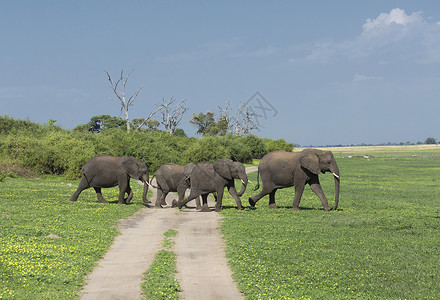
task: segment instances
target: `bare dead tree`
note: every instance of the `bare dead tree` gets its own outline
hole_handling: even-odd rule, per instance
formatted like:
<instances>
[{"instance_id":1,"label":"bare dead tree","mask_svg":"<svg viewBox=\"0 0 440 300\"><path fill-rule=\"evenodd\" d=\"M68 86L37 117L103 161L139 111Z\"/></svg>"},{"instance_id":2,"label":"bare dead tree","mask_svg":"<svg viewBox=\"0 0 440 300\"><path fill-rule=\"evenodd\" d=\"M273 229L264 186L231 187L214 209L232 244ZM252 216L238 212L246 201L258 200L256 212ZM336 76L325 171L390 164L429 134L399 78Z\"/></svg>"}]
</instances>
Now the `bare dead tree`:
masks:
<instances>
[{"instance_id":1,"label":"bare dead tree","mask_svg":"<svg viewBox=\"0 0 440 300\"><path fill-rule=\"evenodd\" d=\"M157 107L154 111L150 113L148 117L143 120L144 121L140 123L136 128L139 132L143 126L159 111L161 110L161 106Z\"/></svg>"},{"instance_id":2,"label":"bare dead tree","mask_svg":"<svg viewBox=\"0 0 440 300\"><path fill-rule=\"evenodd\" d=\"M241 104L241 109L240 107L241 112L240 117L241 115L241 120L240 124L241 128L241 134L246 135L250 134L252 130L258 130L261 126L258 121L258 117L257 115L251 106Z\"/></svg>"},{"instance_id":3,"label":"bare dead tree","mask_svg":"<svg viewBox=\"0 0 440 300\"><path fill-rule=\"evenodd\" d=\"M254 110L251 106L241 103L240 103L236 112L234 116L232 110L230 107L231 102L227 102L225 108L219 107L220 115L220 119L225 120L227 124L228 130L229 133L237 135L245 135L250 134L252 130L257 130L262 126L259 124L258 117Z\"/></svg>"},{"instance_id":4,"label":"bare dead tree","mask_svg":"<svg viewBox=\"0 0 440 300\"><path fill-rule=\"evenodd\" d=\"M124 111L125 118L127 130L128 133L130 130L129 111L129 107L132 106L140 92L143 87L139 87L135 93L131 96L127 100L125 95L126 85L130 76L134 70L133 70L125 77L122 69L121 71L120 78L114 83L108 71L106 71L107 76L111 87L118 100L121 105L121 112Z\"/></svg>"},{"instance_id":5,"label":"bare dead tree","mask_svg":"<svg viewBox=\"0 0 440 300\"><path fill-rule=\"evenodd\" d=\"M231 113L230 106L231 102L229 101L228 101L225 108L218 106L219 110L220 114L219 112L220 119L224 120L226 122L227 126L227 131L232 134L233 133L233 129L235 126L234 121L236 121L235 117L231 119Z\"/></svg>"},{"instance_id":6,"label":"bare dead tree","mask_svg":"<svg viewBox=\"0 0 440 300\"><path fill-rule=\"evenodd\" d=\"M185 106L185 100L181 100L180 102L173 105L177 100L174 97L167 101L163 97L162 104L158 105L159 111L162 115L162 119L161 123L165 128L165 130L171 134L173 134L180 123L185 113L189 108Z\"/></svg>"}]
</instances>

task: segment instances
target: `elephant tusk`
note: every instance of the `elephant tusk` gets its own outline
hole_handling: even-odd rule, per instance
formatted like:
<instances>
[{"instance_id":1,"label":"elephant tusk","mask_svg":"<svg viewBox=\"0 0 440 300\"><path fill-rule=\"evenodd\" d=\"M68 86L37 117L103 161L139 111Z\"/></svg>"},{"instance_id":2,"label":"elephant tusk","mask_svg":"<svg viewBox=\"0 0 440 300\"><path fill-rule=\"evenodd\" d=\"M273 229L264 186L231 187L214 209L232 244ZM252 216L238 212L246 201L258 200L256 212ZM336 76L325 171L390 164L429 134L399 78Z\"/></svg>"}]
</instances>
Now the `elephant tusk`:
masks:
<instances>
[{"instance_id":1,"label":"elephant tusk","mask_svg":"<svg viewBox=\"0 0 440 300\"><path fill-rule=\"evenodd\" d=\"M340 176L333 172L331 173L333 174L335 178L340 179Z\"/></svg>"},{"instance_id":2,"label":"elephant tusk","mask_svg":"<svg viewBox=\"0 0 440 300\"><path fill-rule=\"evenodd\" d=\"M251 180L249 180L248 178L248 183L255 185L254 184Z\"/></svg>"},{"instance_id":3,"label":"elephant tusk","mask_svg":"<svg viewBox=\"0 0 440 300\"><path fill-rule=\"evenodd\" d=\"M149 183L147 182L149 181L145 181L146 184L152 188L155 188Z\"/></svg>"}]
</instances>

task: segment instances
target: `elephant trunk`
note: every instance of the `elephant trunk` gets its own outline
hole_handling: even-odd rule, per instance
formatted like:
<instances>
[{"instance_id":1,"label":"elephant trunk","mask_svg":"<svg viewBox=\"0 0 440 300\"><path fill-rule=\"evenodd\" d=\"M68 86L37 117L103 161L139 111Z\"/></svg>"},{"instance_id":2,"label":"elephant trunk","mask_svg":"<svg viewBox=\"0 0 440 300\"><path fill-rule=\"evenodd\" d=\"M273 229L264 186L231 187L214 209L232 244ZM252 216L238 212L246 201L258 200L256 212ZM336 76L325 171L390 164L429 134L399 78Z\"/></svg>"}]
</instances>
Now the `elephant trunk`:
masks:
<instances>
[{"instance_id":1,"label":"elephant trunk","mask_svg":"<svg viewBox=\"0 0 440 300\"><path fill-rule=\"evenodd\" d=\"M143 190L143 194L142 198L144 203L148 203L147 196L149 186L148 179L149 181L149 176L147 176L149 175L145 176L145 178L143 178L144 187Z\"/></svg>"},{"instance_id":2,"label":"elephant trunk","mask_svg":"<svg viewBox=\"0 0 440 300\"><path fill-rule=\"evenodd\" d=\"M238 195L239 197L242 196L245 191L247 187L248 181L247 175L245 173L244 175L240 175L241 183L242 181L242 186L240 192L238 192Z\"/></svg>"},{"instance_id":3,"label":"elephant trunk","mask_svg":"<svg viewBox=\"0 0 440 300\"><path fill-rule=\"evenodd\" d=\"M334 209L335 211L338 207L339 198L340 186L340 177L338 168L335 168L337 169L333 172L335 183L335 204Z\"/></svg>"}]
</instances>

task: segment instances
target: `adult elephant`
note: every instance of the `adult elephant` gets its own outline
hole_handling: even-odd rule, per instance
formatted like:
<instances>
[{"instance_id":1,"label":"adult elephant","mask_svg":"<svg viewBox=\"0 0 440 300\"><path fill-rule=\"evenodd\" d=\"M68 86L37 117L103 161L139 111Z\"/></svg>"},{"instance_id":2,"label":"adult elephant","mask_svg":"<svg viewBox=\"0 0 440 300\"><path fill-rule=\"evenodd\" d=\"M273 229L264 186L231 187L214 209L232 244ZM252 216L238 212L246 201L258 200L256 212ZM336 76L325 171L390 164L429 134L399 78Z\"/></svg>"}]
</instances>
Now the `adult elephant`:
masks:
<instances>
[{"instance_id":1,"label":"adult elephant","mask_svg":"<svg viewBox=\"0 0 440 300\"><path fill-rule=\"evenodd\" d=\"M197 164L192 171L190 175L191 192L189 196L181 202L173 201L173 206L177 206L180 208L190 201L200 196L202 197L203 205L202 211L210 211L207 202L207 197L209 193L217 192L216 212L221 211L224 188L227 187L228 191L235 200L237 204L237 209L242 210L243 208L241 201L239 197L245 192L247 186L248 180L243 164L229 159L221 159L213 163L202 162ZM240 192L236 191L234 179L242 179L242 186Z\"/></svg>"},{"instance_id":2,"label":"adult elephant","mask_svg":"<svg viewBox=\"0 0 440 300\"><path fill-rule=\"evenodd\" d=\"M295 190L293 205L293 210L298 210L301 197L303 193L305 185L309 184L312 190L320 199L325 210L328 211L333 209L328 203L320 184L318 174L327 172L331 172L334 176L335 182L335 204L334 209L338 208L339 196L340 178L338 166L331 151L324 151L316 149L305 149L299 152L274 151L264 156L261 160L258 169L257 179L260 173L263 186L262 191L258 194L249 198L249 202L251 206L255 206L256 202L264 196L269 194L269 208L277 208L275 201L275 192L279 189L294 186ZM257 189L259 188L259 180L258 178Z\"/></svg>"},{"instance_id":3,"label":"adult elephant","mask_svg":"<svg viewBox=\"0 0 440 300\"><path fill-rule=\"evenodd\" d=\"M162 205L167 205L165 199L169 192L177 192L179 201L183 201L185 194L186 189L190 187L190 175L192 171L196 165L192 163L188 163L187 165L183 166L172 163L166 163L158 168L154 174L152 179L156 176L157 190L157 198L155 204L155 208L162 208ZM201 209L200 197L197 197L196 200L197 209Z\"/></svg>"},{"instance_id":4,"label":"adult elephant","mask_svg":"<svg viewBox=\"0 0 440 300\"><path fill-rule=\"evenodd\" d=\"M146 164L132 157L116 157L105 155L100 155L91 159L83 166L82 171L83 175L77 189L69 200L72 201L76 201L80 193L84 190L93 187L97 195L98 202L107 203L101 193L101 188L107 188L119 186L119 191L118 204L129 204L133 196L133 192L130 186L130 178L141 180L144 184L143 198L143 202L147 202L146 196L147 196L149 181L149 173ZM124 198L126 192L128 194L127 198Z\"/></svg>"}]
</instances>

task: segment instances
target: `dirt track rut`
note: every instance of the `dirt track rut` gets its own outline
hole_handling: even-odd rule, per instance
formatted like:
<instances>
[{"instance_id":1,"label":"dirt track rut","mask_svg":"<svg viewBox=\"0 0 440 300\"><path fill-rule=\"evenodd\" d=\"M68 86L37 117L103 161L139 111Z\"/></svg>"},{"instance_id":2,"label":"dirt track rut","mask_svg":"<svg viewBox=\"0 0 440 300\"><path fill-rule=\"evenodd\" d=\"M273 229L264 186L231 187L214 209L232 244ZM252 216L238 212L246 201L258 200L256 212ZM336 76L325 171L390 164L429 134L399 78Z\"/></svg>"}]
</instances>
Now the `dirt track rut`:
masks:
<instances>
[{"instance_id":1,"label":"dirt track rut","mask_svg":"<svg viewBox=\"0 0 440 300\"><path fill-rule=\"evenodd\" d=\"M180 295L181 299L239 299L243 298L232 278L232 273L229 268L225 256L225 248L219 228L220 217L216 212L204 213L196 211L191 200L186 209L180 211L168 207L164 209L144 209L133 216L120 222L119 229L121 233L98 265L88 277L81 295L81 300L98 299L106 299L110 300L123 299L141 299L142 295L140 287L142 280L142 275L148 268L157 252L162 247L163 233L170 229L178 230L178 235L175 239L174 250L177 256L177 266L178 272L176 276L183 290ZM209 198L209 208L214 209L215 203ZM174 196L168 195L166 202L171 203ZM247 168L247 173L255 171L255 167ZM155 202L156 192L153 188L153 195L151 199Z\"/></svg>"}]
</instances>

